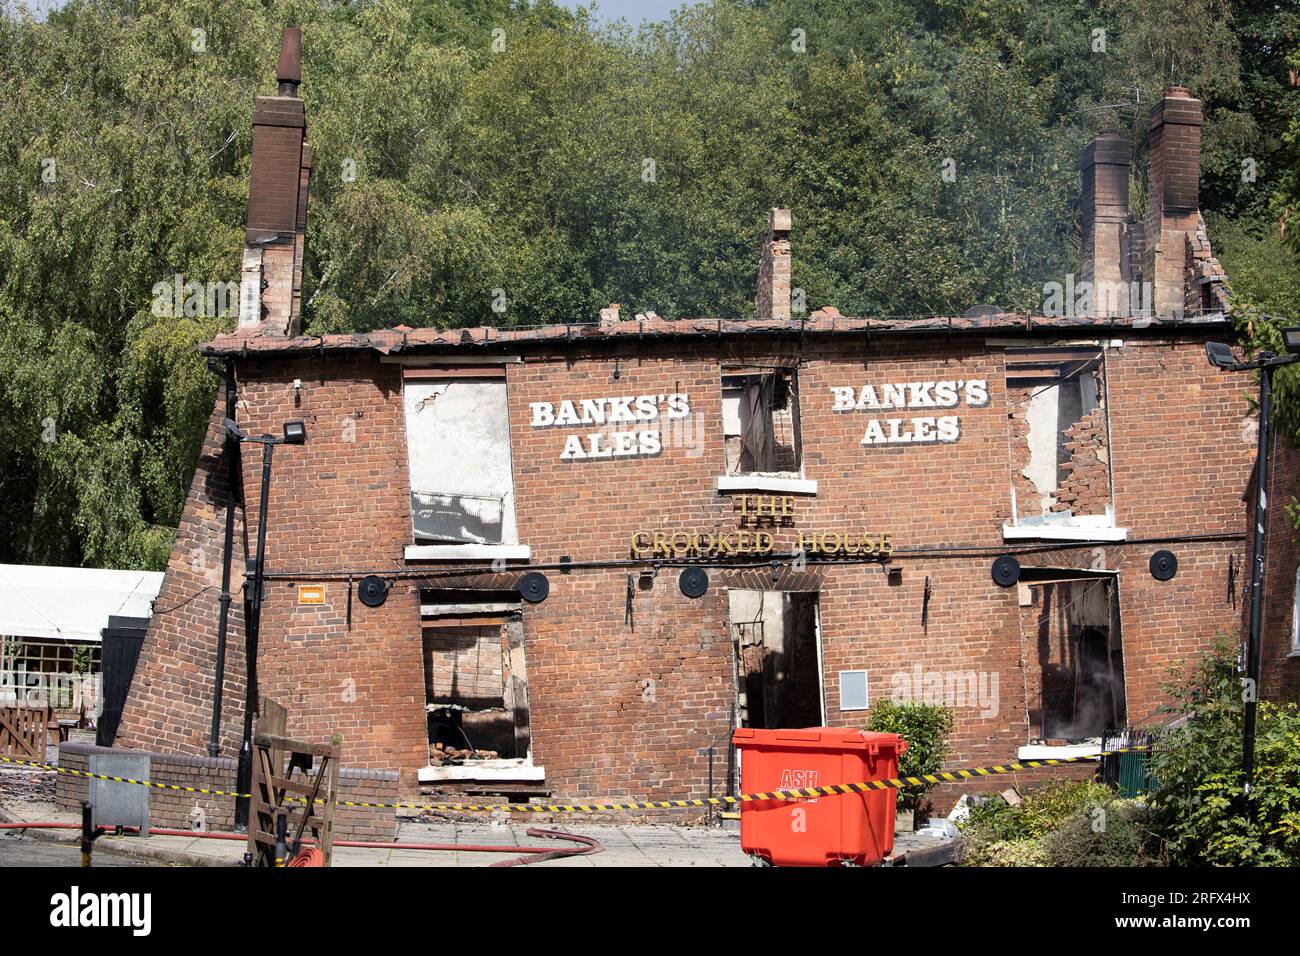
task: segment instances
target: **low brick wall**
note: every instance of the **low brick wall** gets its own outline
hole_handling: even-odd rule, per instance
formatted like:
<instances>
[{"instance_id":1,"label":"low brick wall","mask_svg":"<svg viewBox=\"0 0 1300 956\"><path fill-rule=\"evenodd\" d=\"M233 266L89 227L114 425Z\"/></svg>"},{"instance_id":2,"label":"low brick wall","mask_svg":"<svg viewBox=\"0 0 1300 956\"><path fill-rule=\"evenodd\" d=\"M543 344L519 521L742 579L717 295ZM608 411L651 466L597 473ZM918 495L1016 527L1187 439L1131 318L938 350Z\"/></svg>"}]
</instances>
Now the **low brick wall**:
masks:
<instances>
[{"instance_id":1,"label":"low brick wall","mask_svg":"<svg viewBox=\"0 0 1300 956\"><path fill-rule=\"evenodd\" d=\"M230 832L234 826L234 798L155 788L150 787L150 825L163 828L190 828L190 813L196 806L203 809L208 830ZM195 787L232 792L236 790L237 762L234 758L216 758L156 753L150 753L150 781L160 784ZM396 811L392 809L338 807L335 812L334 834L336 839L390 841L396 838ZM363 770L343 767L339 771L339 800L390 804L399 801L399 774L395 771ZM59 746L58 767L88 772L91 754L140 754L144 751L100 747L80 742L64 742ZM79 810L88 793L89 779L61 772L56 779L56 802L60 809Z\"/></svg>"}]
</instances>

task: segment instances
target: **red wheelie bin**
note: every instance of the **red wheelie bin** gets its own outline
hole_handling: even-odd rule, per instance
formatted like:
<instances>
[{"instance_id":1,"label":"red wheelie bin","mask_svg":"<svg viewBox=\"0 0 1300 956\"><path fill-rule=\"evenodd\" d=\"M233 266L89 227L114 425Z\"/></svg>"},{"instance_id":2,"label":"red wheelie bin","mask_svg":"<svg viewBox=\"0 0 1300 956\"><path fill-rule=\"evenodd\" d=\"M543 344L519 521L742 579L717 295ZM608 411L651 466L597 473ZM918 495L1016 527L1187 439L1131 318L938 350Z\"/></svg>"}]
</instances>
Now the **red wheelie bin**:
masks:
<instances>
[{"instance_id":1,"label":"red wheelie bin","mask_svg":"<svg viewBox=\"0 0 1300 956\"><path fill-rule=\"evenodd\" d=\"M759 865L790 866L876 866L893 850L896 790L889 788L861 793L755 801L740 803L741 847ZM741 792L747 794L897 778L899 758L908 746L897 734L822 727L796 730L740 728L733 732L733 745L738 749L741 771Z\"/></svg>"}]
</instances>

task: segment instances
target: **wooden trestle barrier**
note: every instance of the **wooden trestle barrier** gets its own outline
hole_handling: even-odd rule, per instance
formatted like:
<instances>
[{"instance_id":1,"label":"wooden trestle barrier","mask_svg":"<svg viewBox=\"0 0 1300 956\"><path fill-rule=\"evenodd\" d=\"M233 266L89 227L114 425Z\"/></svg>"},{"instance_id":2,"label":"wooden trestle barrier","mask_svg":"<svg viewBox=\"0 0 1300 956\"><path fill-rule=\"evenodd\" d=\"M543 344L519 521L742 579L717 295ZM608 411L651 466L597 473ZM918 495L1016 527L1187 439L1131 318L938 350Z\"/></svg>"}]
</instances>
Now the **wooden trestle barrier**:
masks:
<instances>
[{"instance_id":1,"label":"wooden trestle barrier","mask_svg":"<svg viewBox=\"0 0 1300 956\"><path fill-rule=\"evenodd\" d=\"M249 809L249 851L254 866L286 866L302 847L304 836L310 832L322 854L324 866L331 866L335 801L337 796L341 736L333 735L330 744L313 744L286 738L280 735L259 733L254 738L252 791Z\"/></svg>"}]
</instances>

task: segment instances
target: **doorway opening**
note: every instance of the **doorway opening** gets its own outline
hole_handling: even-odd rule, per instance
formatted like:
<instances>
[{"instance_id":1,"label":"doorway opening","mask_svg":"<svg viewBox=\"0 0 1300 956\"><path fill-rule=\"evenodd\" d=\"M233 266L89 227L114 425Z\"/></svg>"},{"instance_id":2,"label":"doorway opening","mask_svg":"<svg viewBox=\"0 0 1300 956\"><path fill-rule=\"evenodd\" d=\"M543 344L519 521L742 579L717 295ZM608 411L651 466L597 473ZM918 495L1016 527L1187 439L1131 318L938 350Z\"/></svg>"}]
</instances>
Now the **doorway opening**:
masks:
<instances>
[{"instance_id":1,"label":"doorway opening","mask_svg":"<svg viewBox=\"0 0 1300 956\"><path fill-rule=\"evenodd\" d=\"M1028 711L1031 740L1043 744L1069 744L1099 740L1106 731L1117 731L1126 726L1125 673L1116 584L1112 578L1062 579L1022 585L1022 609L1027 633L1033 636L1036 652L1029 657L1038 665L1028 670Z\"/></svg>"},{"instance_id":2,"label":"doorway opening","mask_svg":"<svg viewBox=\"0 0 1300 956\"><path fill-rule=\"evenodd\" d=\"M730 589L728 595L735 664L737 726L759 728L799 728L821 726L824 722L818 615L818 593Z\"/></svg>"},{"instance_id":3,"label":"doorway opening","mask_svg":"<svg viewBox=\"0 0 1300 956\"><path fill-rule=\"evenodd\" d=\"M476 779L476 773L501 772L529 762L531 747L528 683L522 621L515 593L468 596L434 592L422 599L422 657L424 665L425 706L429 748L429 766L420 774L422 780L439 778Z\"/></svg>"}]
</instances>

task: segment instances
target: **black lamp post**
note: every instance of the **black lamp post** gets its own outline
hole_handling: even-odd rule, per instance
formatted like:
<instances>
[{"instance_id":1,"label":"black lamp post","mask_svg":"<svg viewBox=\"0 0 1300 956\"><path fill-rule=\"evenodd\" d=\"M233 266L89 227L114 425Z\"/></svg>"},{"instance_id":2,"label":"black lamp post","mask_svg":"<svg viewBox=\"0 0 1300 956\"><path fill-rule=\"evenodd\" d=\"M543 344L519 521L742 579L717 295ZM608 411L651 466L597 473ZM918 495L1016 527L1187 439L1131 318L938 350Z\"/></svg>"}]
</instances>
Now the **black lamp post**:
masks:
<instances>
[{"instance_id":1,"label":"black lamp post","mask_svg":"<svg viewBox=\"0 0 1300 956\"><path fill-rule=\"evenodd\" d=\"M1284 355L1262 350L1254 361L1238 362L1230 345L1208 341L1205 346L1208 361L1216 367L1232 371L1260 370L1259 426L1257 438L1255 520L1252 550L1250 626L1247 649L1247 675L1250 685L1244 703L1243 742L1243 797L1249 802L1253 788L1256 721L1261 661L1262 600L1266 555L1266 540L1269 474L1270 465L1269 454L1273 376L1277 369L1300 359L1300 328L1282 329L1286 350Z\"/></svg>"},{"instance_id":2,"label":"black lamp post","mask_svg":"<svg viewBox=\"0 0 1300 956\"><path fill-rule=\"evenodd\" d=\"M227 418L223 421L228 435L241 442L262 444L263 448L259 518L256 552L252 567L245 572L246 584L244 594L246 650L246 679L243 736L238 761L236 790L241 794L249 794L252 784L252 724L257 705L257 654L263 591L263 578L270 478L273 450L276 445L303 445L306 440L305 424L301 419L284 422L282 436L267 435L255 436L243 434L232 419ZM249 821L249 797L236 797L235 829L246 832Z\"/></svg>"}]
</instances>

